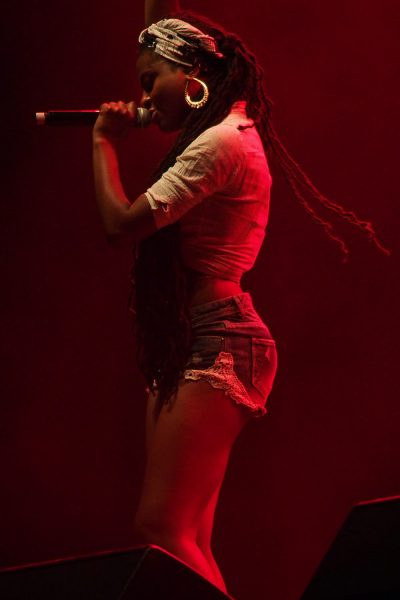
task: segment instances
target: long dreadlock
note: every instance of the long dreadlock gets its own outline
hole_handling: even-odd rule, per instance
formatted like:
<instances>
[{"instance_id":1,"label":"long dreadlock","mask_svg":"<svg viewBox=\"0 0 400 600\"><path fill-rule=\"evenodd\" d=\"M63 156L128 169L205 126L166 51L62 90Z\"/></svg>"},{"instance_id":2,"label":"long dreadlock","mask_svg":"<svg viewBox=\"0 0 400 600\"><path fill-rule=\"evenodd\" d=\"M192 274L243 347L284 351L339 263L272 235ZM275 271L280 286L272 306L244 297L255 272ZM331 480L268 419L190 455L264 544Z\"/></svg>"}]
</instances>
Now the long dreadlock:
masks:
<instances>
[{"instance_id":1,"label":"long dreadlock","mask_svg":"<svg viewBox=\"0 0 400 600\"><path fill-rule=\"evenodd\" d=\"M391 254L379 241L371 223L359 219L355 213L328 199L320 193L297 163L288 153L275 131L271 118L273 103L263 89L263 70L253 55L236 35L226 32L219 26L204 17L186 11L171 15L196 27L216 40L218 49L223 55L223 60L205 52L198 55L198 65L207 72L207 83L210 90L209 100L203 108L189 113L180 134L169 152L160 164L153 177L154 182L173 164L186 147L206 129L221 122L229 113L233 102L245 99L247 116L253 120L264 146L267 155L275 159L295 196L316 223L323 227L327 235L339 245L345 261L349 253L346 243L334 229L333 224L320 214L320 209L324 207L351 224L366 232L370 240L385 254ZM138 362L150 389L158 392L158 406L174 398L189 353L191 337L189 313L186 298L186 279L179 245L179 222L162 229L142 242L135 254L132 272L134 289L130 302L136 314L136 330L138 345Z\"/></svg>"}]
</instances>

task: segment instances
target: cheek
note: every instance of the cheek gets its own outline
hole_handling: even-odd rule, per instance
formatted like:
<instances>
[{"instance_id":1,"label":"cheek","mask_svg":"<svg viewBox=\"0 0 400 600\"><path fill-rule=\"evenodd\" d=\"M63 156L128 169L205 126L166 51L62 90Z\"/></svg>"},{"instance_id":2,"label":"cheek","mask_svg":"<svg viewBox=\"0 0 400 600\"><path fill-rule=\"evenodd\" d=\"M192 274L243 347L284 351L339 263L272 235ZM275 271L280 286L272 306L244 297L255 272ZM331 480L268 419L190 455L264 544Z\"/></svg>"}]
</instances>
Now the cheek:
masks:
<instances>
[{"instance_id":1,"label":"cheek","mask_svg":"<svg viewBox=\"0 0 400 600\"><path fill-rule=\"evenodd\" d=\"M165 103L166 107L181 106L184 101L185 78L176 78L176 76L166 77L160 81L156 88L153 90L153 98L161 103Z\"/></svg>"}]
</instances>

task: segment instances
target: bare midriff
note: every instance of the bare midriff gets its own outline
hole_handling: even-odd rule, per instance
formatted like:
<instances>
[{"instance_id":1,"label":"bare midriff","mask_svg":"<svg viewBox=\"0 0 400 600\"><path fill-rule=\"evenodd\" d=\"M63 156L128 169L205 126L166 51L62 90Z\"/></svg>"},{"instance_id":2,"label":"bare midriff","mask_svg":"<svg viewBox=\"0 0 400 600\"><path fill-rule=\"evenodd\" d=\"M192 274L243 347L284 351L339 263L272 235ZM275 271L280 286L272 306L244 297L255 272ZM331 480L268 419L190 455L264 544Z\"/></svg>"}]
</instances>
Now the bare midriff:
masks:
<instances>
[{"instance_id":1,"label":"bare midriff","mask_svg":"<svg viewBox=\"0 0 400 600\"><path fill-rule=\"evenodd\" d=\"M189 305L193 306L206 303L218 299L236 295L242 293L242 289L239 283L220 278L199 274L188 278L188 293Z\"/></svg>"}]
</instances>

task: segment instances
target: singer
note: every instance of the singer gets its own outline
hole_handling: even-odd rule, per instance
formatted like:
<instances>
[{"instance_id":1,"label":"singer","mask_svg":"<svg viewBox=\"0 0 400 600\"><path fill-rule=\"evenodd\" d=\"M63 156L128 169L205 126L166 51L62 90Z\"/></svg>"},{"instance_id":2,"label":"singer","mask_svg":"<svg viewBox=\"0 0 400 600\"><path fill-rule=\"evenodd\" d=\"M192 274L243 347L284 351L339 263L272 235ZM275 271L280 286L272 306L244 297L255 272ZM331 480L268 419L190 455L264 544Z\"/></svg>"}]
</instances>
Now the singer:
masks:
<instances>
[{"instance_id":1,"label":"singer","mask_svg":"<svg viewBox=\"0 0 400 600\"><path fill-rule=\"evenodd\" d=\"M143 91L140 106L150 111L152 122L162 131L180 132L173 146L160 165L149 188L135 198L128 198L120 180L117 147L119 137L126 133L136 118L137 105L133 102L104 102L93 130L94 179L98 207L110 241L125 239L135 244L132 303L135 314L139 363L148 385L147 462L141 498L135 519L137 541L162 546L226 592L226 585L213 556L211 542L215 509L233 444L249 419L264 415L277 368L277 356L274 338L253 307L251 296L241 288L241 276L253 266L262 243L267 225L271 182L268 160L273 158L283 172L296 198L347 256L347 245L320 211L322 207L366 231L372 241L385 253L370 223L359 220L355 214L322 196L282 145L271 122L271 101L264 92L261 66L241 39L205 18L180 10L177 0L145 0L145 28L139 36L138 74Z\"/></svg>"}]
</instances>

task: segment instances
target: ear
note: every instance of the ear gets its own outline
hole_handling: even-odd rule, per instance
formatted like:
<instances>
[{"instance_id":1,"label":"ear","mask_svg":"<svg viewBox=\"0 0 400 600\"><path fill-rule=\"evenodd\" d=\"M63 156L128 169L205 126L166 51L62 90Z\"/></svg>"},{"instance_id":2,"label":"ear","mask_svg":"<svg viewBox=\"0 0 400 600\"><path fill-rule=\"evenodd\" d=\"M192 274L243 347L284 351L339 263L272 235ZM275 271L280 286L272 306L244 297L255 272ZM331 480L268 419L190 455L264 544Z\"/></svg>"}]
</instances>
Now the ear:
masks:
<instances>
[{"instance_id":1,"label":"ear","mask_svg":"<svg viewBox=\"0 0 400 600\"><path fill-rule=\"evenodd\" d=\"M187 75L190 77L198 77L200 74L202 70L200 65L199 64L195 64L188 72Z\"/></svg>"},{"instance_id":2,"label":"ear","mask_svg":"<svg viewBox=\"0 0 400 600\"><path fill-rule=\"evenodd\" d=\"M188 75L194 77L198 77L201 79L205 79L208 77L209 69L207 63L196 59L194 66L188 68Z\"/></svg>"}]
</instances>

